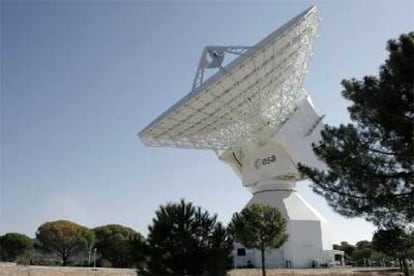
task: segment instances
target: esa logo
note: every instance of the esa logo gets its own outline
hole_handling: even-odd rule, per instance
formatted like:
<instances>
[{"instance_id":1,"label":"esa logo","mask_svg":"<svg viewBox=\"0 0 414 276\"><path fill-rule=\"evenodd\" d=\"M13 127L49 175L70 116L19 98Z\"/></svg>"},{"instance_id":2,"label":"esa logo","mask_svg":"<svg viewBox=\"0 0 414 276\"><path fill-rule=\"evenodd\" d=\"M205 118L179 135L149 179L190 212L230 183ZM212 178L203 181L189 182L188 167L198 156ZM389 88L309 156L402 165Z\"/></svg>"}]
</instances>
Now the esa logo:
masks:
<instances>
[{"instance_id":1,"label":"esa logo","mask_svg":"<svg viewBox=\"0 0 414 276\"><path fill-rule=\"evenodd\" d=\"M260 167L268 165L275 162L276 162L276 157L275 155L271 155L271 156L264 158L260 158L256 159L255 164L254 162L254 167L257 169L262 168Z\"/></svg>"}]
</instances>

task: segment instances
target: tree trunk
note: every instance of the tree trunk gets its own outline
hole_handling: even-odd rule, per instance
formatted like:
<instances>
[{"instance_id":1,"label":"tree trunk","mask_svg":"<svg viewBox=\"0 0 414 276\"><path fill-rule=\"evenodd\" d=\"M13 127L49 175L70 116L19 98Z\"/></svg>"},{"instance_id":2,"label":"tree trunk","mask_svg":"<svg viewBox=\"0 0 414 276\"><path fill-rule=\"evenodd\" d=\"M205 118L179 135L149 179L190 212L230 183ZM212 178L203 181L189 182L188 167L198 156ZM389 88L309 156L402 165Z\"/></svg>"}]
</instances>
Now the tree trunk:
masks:
<instances>
[{"instance_id":1,"label":"tree trunk","mask_svg":"<svg viewBox=\"0 0 414 276\"><path fill-rule=\"evenodd\" d=\"M402 259L403 271L405 276L409 276L409 272L408 267L407 260L405 256L403 256Z\"/></svg>"},{"instance_id":2,"label":"tree trunk","mask_svg":"<svg viewBox=\"0 0 414 276\"><path fill-rule=\"evenodd\" d=\"M62 266L66 266L67 264L68 257L66 253L65 252L62 256Z\"/></svg>"},{"instance_id":3,"label":"tree trunk","mask_svg":"<svg viewBox=\"0 0 414 276\"><path fill-rule=\"evenodd\" d=\"M261 248L261 256L262 272L262 276L266 276L265 261L265 249L263 245Z\"/></svg>"}]
</instances>

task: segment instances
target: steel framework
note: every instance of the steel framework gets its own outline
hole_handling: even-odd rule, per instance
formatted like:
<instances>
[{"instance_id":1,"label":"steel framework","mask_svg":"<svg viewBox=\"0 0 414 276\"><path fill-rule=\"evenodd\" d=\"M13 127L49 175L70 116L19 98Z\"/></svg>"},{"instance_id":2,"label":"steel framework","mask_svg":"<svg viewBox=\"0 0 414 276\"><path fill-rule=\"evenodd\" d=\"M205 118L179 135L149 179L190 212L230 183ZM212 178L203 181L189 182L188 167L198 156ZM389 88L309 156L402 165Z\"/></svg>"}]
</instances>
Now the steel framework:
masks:
<instances>
[{"instance_id":1,"label":"steel framework","mask_svg":"<svg viewBox=\"0 0 414 276\"><path fill-rule=\"evenodd\" d=\"M320 14L316 7L311 7L293 19L252 47L236 46L208 46L203 50L194 81L192 91L142 130L139 135L145 145L151 146L221 150L225 150L262 136L274 134L287 120L307 94L303 87L303 83L312 51L312 45L317 35L320 18ZM239 56L223 68L222 63L225 55L230 53ZM213 76L204 81L204 70L217 67L218 71Z\"/></svg>"}]
</instances>

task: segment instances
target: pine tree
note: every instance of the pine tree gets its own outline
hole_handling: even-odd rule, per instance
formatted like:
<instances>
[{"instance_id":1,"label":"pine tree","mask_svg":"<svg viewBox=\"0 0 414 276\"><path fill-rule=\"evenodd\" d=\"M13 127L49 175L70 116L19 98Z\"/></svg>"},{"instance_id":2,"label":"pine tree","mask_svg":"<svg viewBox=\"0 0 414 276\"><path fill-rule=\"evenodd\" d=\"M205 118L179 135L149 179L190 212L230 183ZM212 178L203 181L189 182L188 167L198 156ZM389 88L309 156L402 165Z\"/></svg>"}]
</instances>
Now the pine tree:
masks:
<instances>
[{"instance_id":1,"label":"pine tree","mask_svg":"<svg viewBox=\"0 0 414 276\"><path fill-rule=\"evenodd\" d=\"M325 126L321 133L322 141L314 146L314 151L328 166L328 170L322 171L299 164L299 169L313 181L313 188L315 192L324 196L331 207L339 213L349 217L362 216L380 226L401 225L414 220L414 104L414 33L400 35L399 40L389 40L387 48L390 56L380 68L378 77L374 76L366 76L361 80L352 79L341 81L344 88L342 95L353 104L348 108L353 124L336 126Z\"/></svg>"},{"instance_id":2,"label":"pine tree","mask_svg":"<svg viewBox=\"0 0 414 276\"><path fill-rule=\"evenodd\" d=\"M148 275L226 275L226 270L231 269L231 260L232 241L228 236L227 232L217 220L217 215L210 215L208 211L203 211L200 207L196 207L191 203L181 200L181 203L169 203L161 207L157 211L152 224L149 228L148 243Z\"/></svg>"}]
</instances>

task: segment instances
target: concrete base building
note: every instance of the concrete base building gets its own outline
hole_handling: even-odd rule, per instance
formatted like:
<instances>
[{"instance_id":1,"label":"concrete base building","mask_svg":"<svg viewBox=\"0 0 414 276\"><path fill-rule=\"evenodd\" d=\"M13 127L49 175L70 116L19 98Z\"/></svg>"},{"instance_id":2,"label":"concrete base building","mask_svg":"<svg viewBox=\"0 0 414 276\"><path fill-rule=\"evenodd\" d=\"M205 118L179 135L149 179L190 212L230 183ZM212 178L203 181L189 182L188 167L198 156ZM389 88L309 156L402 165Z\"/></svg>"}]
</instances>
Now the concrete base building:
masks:
<instances>
[{"instance_id":1,"label":"concrete base building","mask_svg":"<svg viewBox=\"0 0 414 276\"><path fill-rule=\"evenodd\" d=\"M245 187L251 191L253 196L246 206L256 203L269 205L278 208L287 223L288 240L279 250L268 250L266 258L267 266L284 268L288 267L299 268L333 264L337 261L343 264L343 252L332 250L331 232L327 220L320 215L315 209L306 202L296 190L296 181L304 180L297 168L297 164L300 163L323 169L325 165L318 160L313 153L311 144L320 141L321 117L315 110L309 98L303 100L296 110L285 124L274 135L267 139L262 139L244 144L236 151L228 151L222 154L221 159L233 168ZM241 267L251 265L260 267L260 252L255 250L246 250L244 255L243 245L237 245L234 253L236 266Z\"/></svg>"},{"instance_id":2,"label":"concrete base building","mask_svg":"<svg viewBox=\"0 0 414 276\"><path fill-rule=\"evenodd\" d=\"M257 191L247 205L248 206L255 203L266 204L278 208L287 221L287 231L289 235L288 241L279 249L267 250L265 256L267 268L304 268L326 266L344 265L344 251L332 250L331 236L328 222L314 209L293 189L291 190ZM233 252L235 267L261 267L261 254L259 250L245 248L241 243L235 243Z\"/></svg>"}]
</instances>

